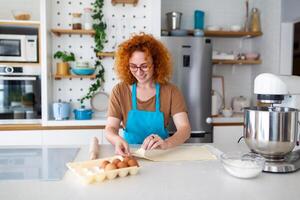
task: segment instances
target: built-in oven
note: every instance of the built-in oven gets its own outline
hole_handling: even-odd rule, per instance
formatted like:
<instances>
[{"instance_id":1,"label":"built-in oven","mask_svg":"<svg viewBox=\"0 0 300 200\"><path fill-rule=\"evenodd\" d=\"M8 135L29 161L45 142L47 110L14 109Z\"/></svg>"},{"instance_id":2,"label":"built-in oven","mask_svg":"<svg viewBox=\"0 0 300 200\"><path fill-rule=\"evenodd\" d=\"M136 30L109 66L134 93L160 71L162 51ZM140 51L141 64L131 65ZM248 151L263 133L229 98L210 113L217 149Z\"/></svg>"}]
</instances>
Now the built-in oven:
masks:
<instances>
[{"instance_id":1,"label":"built-in oven","mask_svg":"<svg viewBox=\"0 0 300 200\"><path fill-rule=\"evenodd\" d=\"M41 119L41 84L40 75L34 74L27 74L23 72L23 68L21 67L0 66L0 120L12 120Z\"/></svg>"}]
</instances>

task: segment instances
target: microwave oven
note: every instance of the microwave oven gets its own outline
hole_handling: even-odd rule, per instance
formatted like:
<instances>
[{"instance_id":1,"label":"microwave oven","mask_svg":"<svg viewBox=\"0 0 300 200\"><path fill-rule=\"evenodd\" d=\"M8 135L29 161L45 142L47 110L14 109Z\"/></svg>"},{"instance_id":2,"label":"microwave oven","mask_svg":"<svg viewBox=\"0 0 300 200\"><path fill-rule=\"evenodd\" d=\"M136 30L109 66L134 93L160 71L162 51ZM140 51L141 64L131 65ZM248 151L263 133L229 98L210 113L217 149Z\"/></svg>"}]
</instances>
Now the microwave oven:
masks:
<instances>
[{"instance_id":1,"label":"microwave oven","mask_svg":"<svg viewBox=\"0 0 300 200\"><path fill-rule=\"evenodd\" d=\"M37 35L22 35L4 34L0 34L0 62L29 62L34 63L38 62L38 46Z\"/></svg>"}]
</instances>

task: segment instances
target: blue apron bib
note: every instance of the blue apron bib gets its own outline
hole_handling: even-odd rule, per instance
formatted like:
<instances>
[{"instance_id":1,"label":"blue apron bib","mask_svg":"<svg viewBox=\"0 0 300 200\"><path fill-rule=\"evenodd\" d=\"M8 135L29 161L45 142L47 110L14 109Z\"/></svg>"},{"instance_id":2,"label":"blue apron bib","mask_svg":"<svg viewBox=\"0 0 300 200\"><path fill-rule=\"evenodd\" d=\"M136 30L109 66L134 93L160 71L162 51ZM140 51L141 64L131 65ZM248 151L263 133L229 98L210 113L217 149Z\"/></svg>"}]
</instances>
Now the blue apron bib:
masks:
<instances>
[{"instance_id":1,"label":"blue apron bib","mask_svg":"<svg viewBox=\"0 0 300 200\"><path fill-rule=\"evenodd\" d=\"M155 111L137 110L136 87L136 83L134 83L132 87L132 110L129 111L126 126L124 130L124 139L130 144L142 144L145 138L152 134L158 134L162 139L166 139L168 136L168 131L164 127L164 114L160 110L160 85L156 82L156 88Z\"/></svg>"}]
</instances>

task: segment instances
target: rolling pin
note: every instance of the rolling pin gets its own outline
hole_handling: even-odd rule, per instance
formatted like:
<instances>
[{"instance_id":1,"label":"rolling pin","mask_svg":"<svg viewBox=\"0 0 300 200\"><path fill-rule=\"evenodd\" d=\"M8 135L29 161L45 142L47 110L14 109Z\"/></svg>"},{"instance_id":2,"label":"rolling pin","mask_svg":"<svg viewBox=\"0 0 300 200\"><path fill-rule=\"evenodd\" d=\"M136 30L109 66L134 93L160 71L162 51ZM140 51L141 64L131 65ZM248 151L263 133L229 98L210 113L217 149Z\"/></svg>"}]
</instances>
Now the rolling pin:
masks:
<instances>
[{"instance_id":1,"label":"rolling pin","mask_svg":"<svg viewBox=\"0 0 300 200\"><path fill-rule=\"evenodd\" d=\"M97 138L98 137L93 137L93 139L91 141L89 151L89 156L90 160L94 160L98 158L99 158L99 142Z\"/></svg>"}]
</instances>

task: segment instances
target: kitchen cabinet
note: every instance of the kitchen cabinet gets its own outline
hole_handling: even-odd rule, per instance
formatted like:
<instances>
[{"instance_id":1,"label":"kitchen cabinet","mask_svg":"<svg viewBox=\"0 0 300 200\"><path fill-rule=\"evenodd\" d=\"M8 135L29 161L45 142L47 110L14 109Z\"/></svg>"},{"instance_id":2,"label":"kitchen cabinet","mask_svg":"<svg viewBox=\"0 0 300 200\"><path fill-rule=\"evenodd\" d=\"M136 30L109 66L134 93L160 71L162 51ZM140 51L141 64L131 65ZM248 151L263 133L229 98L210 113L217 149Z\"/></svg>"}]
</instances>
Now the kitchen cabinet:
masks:
<instances>
[{"instance_id":1,"label":"kitchen cabinet","mask_svg":"<svg viewBox=\"0 0 300 200\"><path fill-rule=\"evenodd\" d=\"M235 145L243 134L243 126L214 126L213 129L213 141L215 144L228 145ZM240 141L243 142L243 140Z\"/></svg>"}]
</instances>

